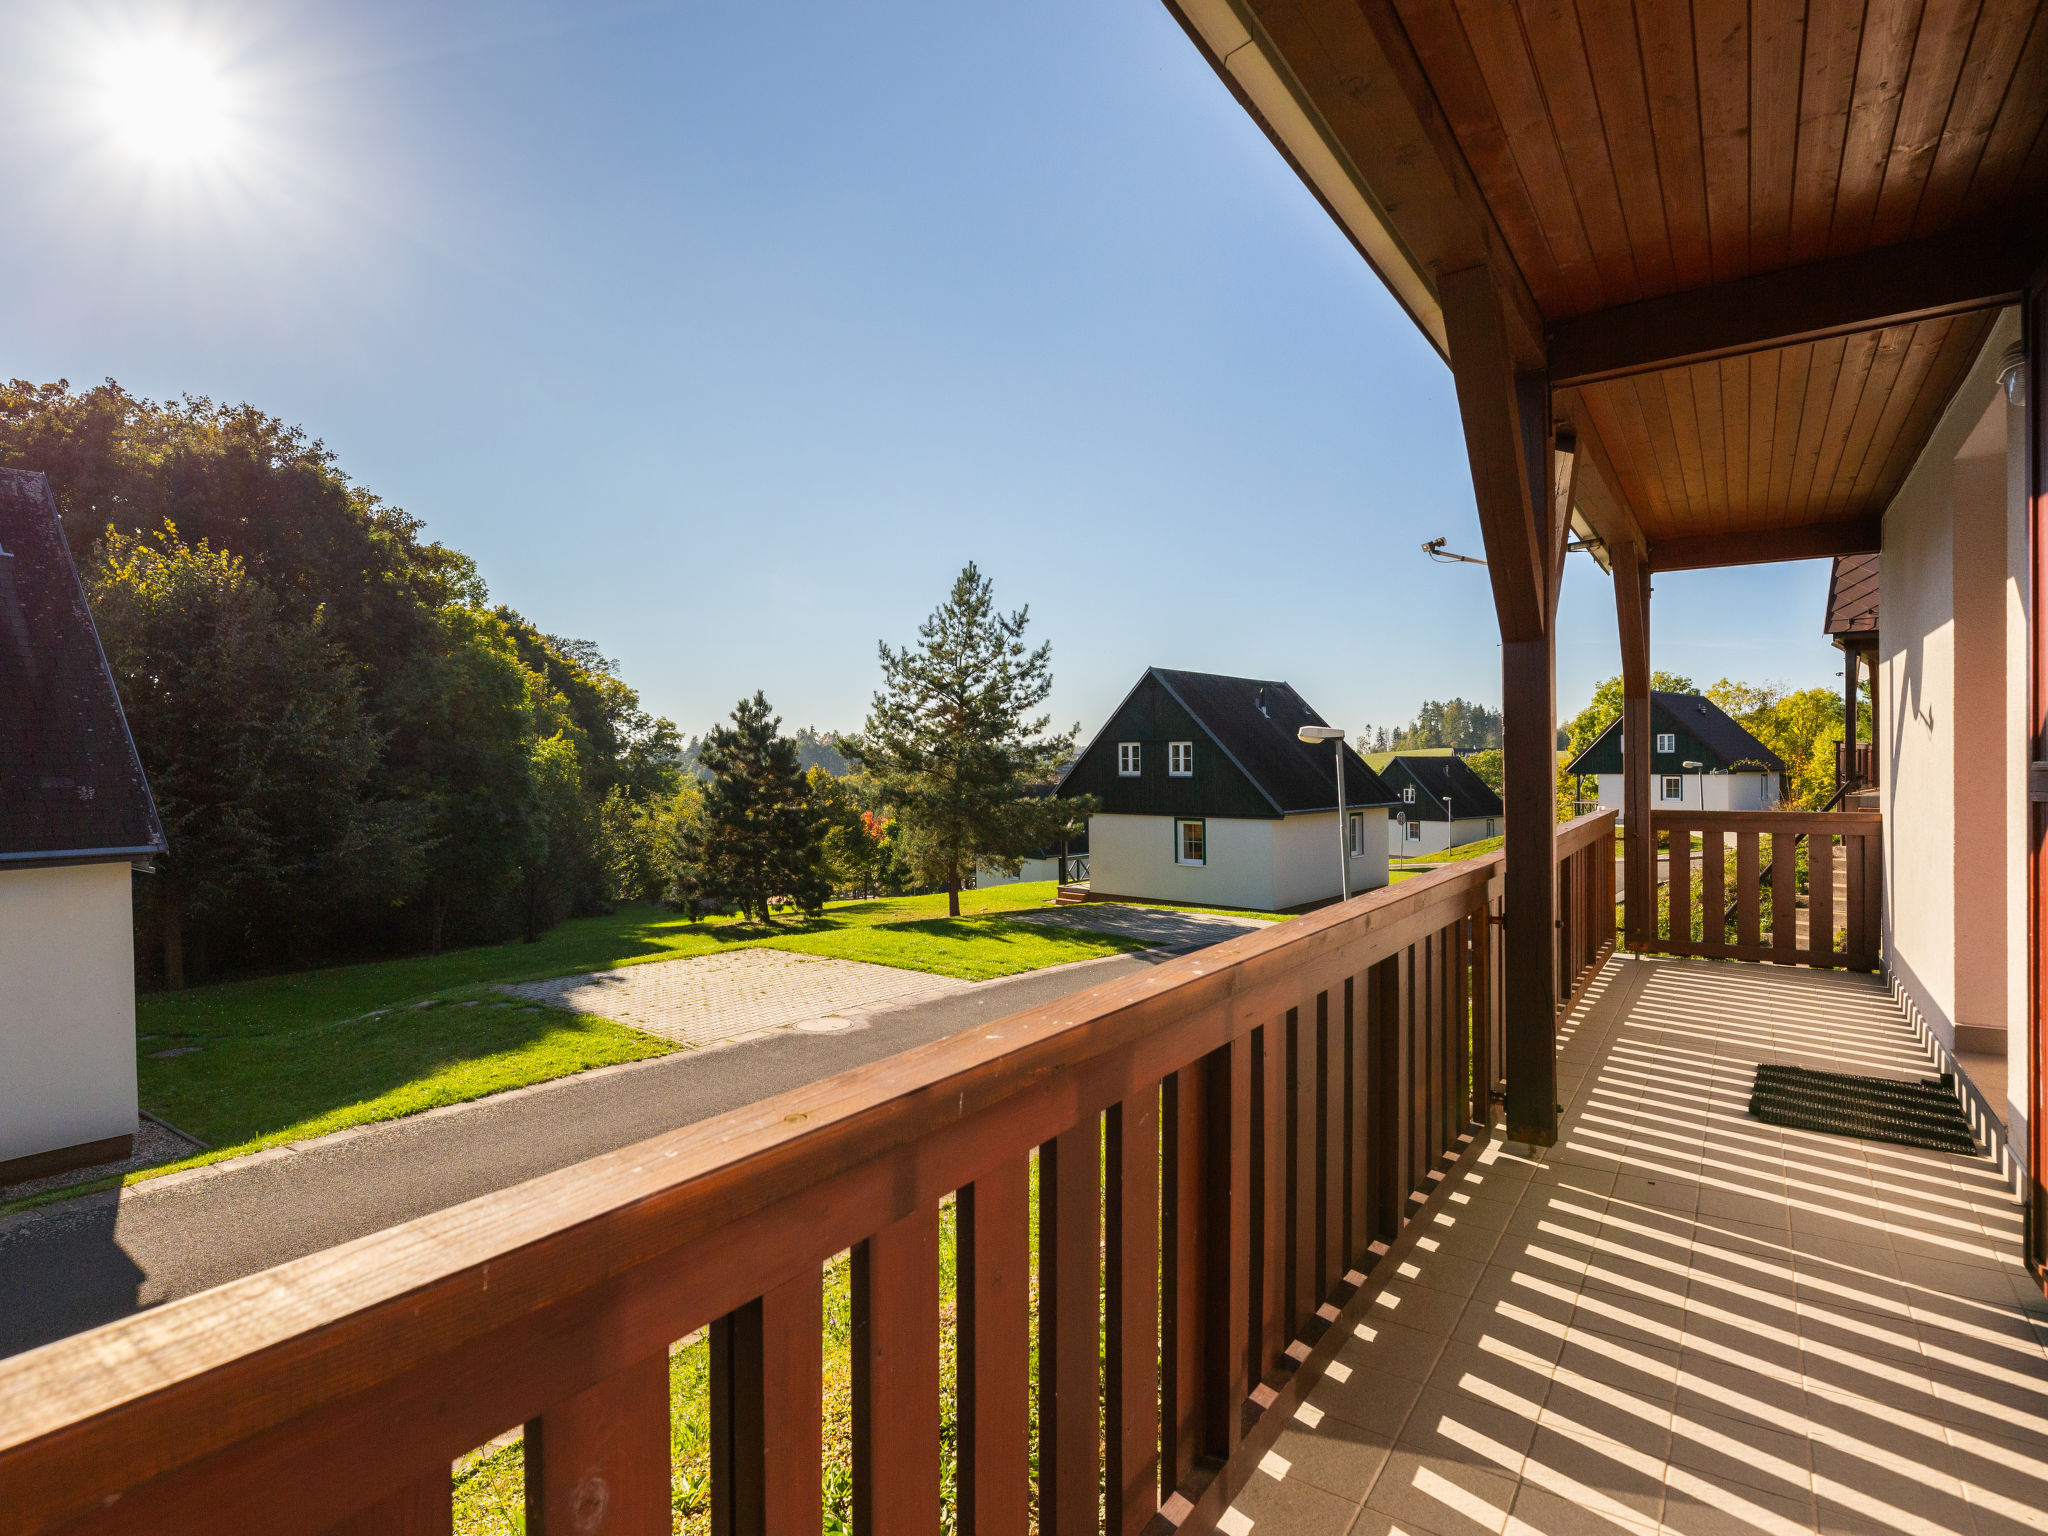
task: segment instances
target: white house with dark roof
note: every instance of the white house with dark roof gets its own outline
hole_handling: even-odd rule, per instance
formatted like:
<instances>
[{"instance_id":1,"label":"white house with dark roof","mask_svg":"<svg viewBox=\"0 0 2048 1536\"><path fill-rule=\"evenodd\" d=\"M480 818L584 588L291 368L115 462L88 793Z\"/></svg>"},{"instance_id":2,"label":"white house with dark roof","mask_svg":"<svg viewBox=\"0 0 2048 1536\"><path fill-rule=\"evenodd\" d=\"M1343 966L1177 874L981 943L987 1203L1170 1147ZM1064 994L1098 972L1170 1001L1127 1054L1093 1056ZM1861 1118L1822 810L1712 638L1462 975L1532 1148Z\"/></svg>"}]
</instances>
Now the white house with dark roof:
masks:
<instances>
[{"instance_id":1,"label":"white house with dark roof","mask_svg":"<svg viewBox=\"0 0 2048 1536\"><path fill-rule=\"evenodd\" d=\"M1366 758L1397 800L1388 815L1389 850L1393 857L1433 854L1502 835L1504 808L1499 795L1462 759L1448 750L1434 751L1373 753Z\"/></svg>"},{"instance_id":2,"label":"white house with dark roof","mask_svg":"<svg viewBox=\"0 0 2048 1536\"><path fill-rule=\"evenodd\" d=\"M1711 700L1699 695L1658 691L1651 694L1651 796L1653 809L1721 811L1765 810L1781 802L1785 763L1770 749ZM1566 768L1569 774L1595 776L1600 808L1622 809L1622 722L1618 717Z\"/></svg>"},{"instance_id":3,"label":"white house with dark roof","mask_svg":"<svg viewBox=\"0 0 2048 1536\"><path fill-rule=\"evenodd\" d=\"M165 838L43 474L0 469L0 1184L128 1156L137 1123L131 871L166 850Z\"/></svg>"},{"instance_id":4,"label":"white house with dark roof","mask_svg":"<svg viewBox=\"0 0 2048 1536\"><path fill-rule=\"evenodd\" d=\"M1305 744L1298 729L1326 723L1286 682L1150 668L1061 780L1060 795L1093 795L1099 807L1089 819L1090 894L1265 911L1289 910L1337 898L1345 868L1354 895L1388 882L1386 815L1394 797L1362 758L1345 745L1345 826L1339 827L1335 747L1328 742Z\"/></svg>"}]
</instances>

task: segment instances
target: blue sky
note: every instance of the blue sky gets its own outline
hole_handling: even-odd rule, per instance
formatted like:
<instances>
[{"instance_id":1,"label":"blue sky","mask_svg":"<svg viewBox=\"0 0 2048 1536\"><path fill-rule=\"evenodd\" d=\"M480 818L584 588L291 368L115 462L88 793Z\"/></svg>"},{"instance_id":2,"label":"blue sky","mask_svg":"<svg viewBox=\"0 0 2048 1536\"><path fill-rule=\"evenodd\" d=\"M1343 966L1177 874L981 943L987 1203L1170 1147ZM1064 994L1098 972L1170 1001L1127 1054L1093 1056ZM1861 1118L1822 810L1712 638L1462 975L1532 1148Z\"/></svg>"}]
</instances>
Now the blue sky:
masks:
<instances>
[{"instance_id":1,"label":"blue sky","mask_svg":"<svg viewBox=\"0 0 2048 1536\"><path fill-rule=\"evenodd\" d=\"M1498 700L1498 647L1483 571L1424 560L1424 537L1478 552L1470 486L1448 373L1155 0L832 4L172 4L0 8L0 51L17 83L0 101L0 185L12 226L0 249L0 370L253 402L326 440L349 472L478 560L495 594L553 632L596 639L653 707L693 732L760 687L791 724L855 727L877 682L876 640L905 641L970 558L1054 645L1057 720L1095 727L1148 663L1286 678L1339 724L1398 724L1427 696ZM1819 637L1825 564L1660 577L1653 617L1654 664L1694 675L1836 687L1834 654ZM213 155L167 163L110 130L106 60L166 34L207 62L234 105ZM1569 714L1618 663L1607 578L1575 556L1559 625L1560 709Z\"/></svg>"}]
</instances>

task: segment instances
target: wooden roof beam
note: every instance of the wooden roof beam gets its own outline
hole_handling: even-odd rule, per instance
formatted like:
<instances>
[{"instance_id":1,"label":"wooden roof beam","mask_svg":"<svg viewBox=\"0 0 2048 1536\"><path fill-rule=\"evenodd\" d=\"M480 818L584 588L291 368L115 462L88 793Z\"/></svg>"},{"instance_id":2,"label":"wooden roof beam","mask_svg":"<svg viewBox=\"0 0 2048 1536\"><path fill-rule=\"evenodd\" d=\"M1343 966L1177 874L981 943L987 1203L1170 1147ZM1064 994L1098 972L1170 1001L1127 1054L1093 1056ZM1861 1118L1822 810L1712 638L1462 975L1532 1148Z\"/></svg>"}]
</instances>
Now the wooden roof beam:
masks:
<instances>
[{"instance_id":1,"label":"wooden roof beam","mask_svg":"<svg viewBox=\"0 0 2048 1536\"><path fill-rule=\"evenodd\" d=\"M1246 112L1262 129L1446 361L1451 357L1438 295L1439 274L1490 263L1501 289L1515 365L1525 371L1543 366L1543 320L1390 6L1378 0L1192 0L1165 0L1170 10Z\"/></svg>"},{"instance_id":2,"label":"wooden roof beam","mask_svg":"<svg viewBox=\"0 0 2048 1536\"><path fill-rule=\"evenodd\" d=\"M1881 550L1882 518L1874 516L1853 521L1649 541L1648 566L1658 572L1813 559L1876 552Z\"/></svg>"},{"instance_id":3,"label":"wooden roof beam","mask_svg":"<svg viewBox=\"0 0 2048 1536\"><path fill-rule=\"evenodd\" d=\"M1795 267L1556 321L1550 327L1549 352L1553 386L1563 388L2017 302L2045 248L2038 228L1963 231Z\"/></svg>"}]
</instances>

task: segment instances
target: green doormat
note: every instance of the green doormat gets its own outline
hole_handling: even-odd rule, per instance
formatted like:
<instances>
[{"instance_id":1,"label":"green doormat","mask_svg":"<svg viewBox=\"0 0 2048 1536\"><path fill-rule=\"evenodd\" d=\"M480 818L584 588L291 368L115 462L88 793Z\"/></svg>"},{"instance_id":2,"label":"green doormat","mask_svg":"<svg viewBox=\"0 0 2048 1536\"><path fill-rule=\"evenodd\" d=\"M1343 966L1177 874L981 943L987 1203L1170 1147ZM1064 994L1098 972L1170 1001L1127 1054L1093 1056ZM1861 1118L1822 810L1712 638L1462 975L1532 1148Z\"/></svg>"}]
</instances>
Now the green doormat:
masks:
<instances>
[{"instance_id":1,"label":"green doormat","mask_svg":"<svg viewBox=\"0 0 2048 1536\"><path fill-rule=\"evenodd\" d=\"M1934 1150L1973 1154L1981 1152L1955 1093L1951 1075L1914 1082L1836 1073L1783 1065L1763 1064L1757 1070L1748 1113L1765 1122L1790 1128Z\"/></svg>"}]
</instances>

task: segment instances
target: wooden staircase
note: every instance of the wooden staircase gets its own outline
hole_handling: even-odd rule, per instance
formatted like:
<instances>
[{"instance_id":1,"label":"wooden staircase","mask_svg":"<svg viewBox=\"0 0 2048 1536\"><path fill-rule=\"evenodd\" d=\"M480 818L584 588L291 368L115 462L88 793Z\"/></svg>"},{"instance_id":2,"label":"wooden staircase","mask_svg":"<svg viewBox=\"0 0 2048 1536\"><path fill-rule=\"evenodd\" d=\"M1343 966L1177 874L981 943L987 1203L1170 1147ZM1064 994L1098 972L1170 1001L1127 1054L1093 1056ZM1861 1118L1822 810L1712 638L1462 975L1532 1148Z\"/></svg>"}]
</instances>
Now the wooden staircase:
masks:
<instances>
[{"instance_id":1,"label":"wooden staircase","mask_svg":"<svg viewBox=\"0 0 2048 1536\"><path fill-rule=\"evenodd\" d=\"M1054 904L1064 906L1086 903L1089 898L1089 886L1085 884L1068 884L1059 886Z\"/></svg>"}]
</instances>

